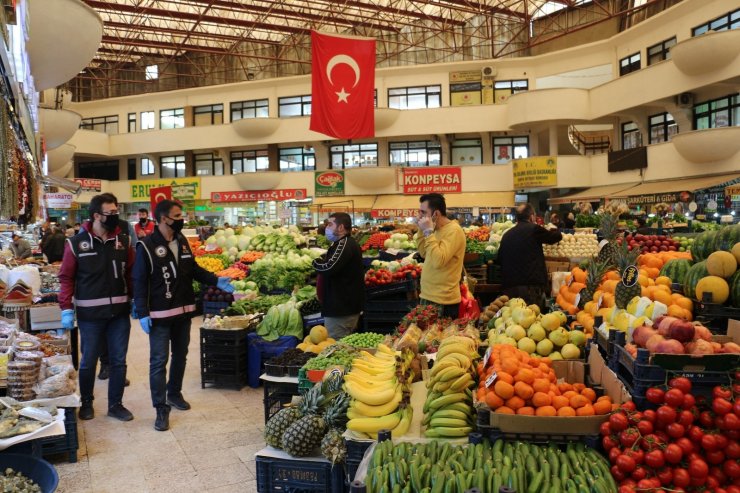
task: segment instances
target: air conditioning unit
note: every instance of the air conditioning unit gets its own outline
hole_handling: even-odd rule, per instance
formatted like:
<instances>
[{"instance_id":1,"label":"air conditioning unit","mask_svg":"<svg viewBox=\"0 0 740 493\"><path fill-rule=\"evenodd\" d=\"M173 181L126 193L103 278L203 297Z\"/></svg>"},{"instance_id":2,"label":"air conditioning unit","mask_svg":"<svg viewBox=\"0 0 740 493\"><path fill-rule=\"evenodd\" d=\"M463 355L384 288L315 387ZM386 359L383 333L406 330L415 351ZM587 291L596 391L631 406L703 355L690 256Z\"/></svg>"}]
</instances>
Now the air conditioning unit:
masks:
<instances>
[{"instance_id":1,"label":"air conditioning unit","mask_svg":"<svg viewBox=\"0 0 740 493\"><path fill-rule=\"evenodd\" d=\"M494 77L497 75L497 71L495 67L491 66L486 66L481 69L481 71L483 76L486 77Z\"/></svg>"},{"instance_id":2,"label":"air conditioning unit","mask_svg":"<svg viewBox=\"0 0 740 493\"><path fill-rule=\"evenodd\" d=\"M691 93L680 93L676 98L676 103L678 107L685 108L689 108L693 106L694 102L694 95Z\"/></svg>"}]
</instances>

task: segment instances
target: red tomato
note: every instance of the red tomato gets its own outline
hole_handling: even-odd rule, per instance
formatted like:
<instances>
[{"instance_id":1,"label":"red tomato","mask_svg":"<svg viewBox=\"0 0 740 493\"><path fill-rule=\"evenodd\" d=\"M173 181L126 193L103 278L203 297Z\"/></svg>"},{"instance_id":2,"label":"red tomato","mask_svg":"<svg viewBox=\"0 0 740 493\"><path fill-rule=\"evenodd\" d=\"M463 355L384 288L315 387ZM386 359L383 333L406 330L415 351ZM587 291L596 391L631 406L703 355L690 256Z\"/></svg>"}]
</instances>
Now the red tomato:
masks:
<instances>
[{"instance_id":1,"label":"red tomato","mask_svg":"<svg viewBox=\"0 0 740 493\"><path fill-rule=\"evenodd\" d=\"M683 410L678 414L677 421L686 428L693 424L694 420L694 416L692 412L687 410Z\"/></svg>"},{"instance_id":2,"label":"red tomato","mask_svg":"<svg viewBox=\"0 0 740 493\"><path fill-rule=\"evenodd\" d=\"M611 464L616 464L616 461L618 457L622 454L622 452L619 447L613 447L608 453L608 457Z\"/></svg>"},{"instance_id":3,"label":"red tomato","mask_svg":"<svg viewBox=\"0 0 740 493\"><path fill-rule=\"evenodd\" d=\"M656 449L648 452L645 456L645 463L650 467L654 469L659 469L665 465L665 458L663 453L660 449Z\"/></svg>"},{"instance_id":4,"label":"red tomato","mask_svg":"<svg viewBox=\"0 0 740 493\"><path fill-rule=\"evenodd\" d=\"M659 437L654 434L651 434L643 437L641 442L641 446L643 450L650 451L661 448L663 443ZM647 454L646 457L647 460Z\"/></svg>"},{"instance_id":5,"label":"red tomato","mask_svg":"<svg viewBox=\"0 0 740 493\"><path fill-rule=\"evenodd\" d=\"M683 456L683 450L679 445L675 444L670 444L663 450L666 462L673 464L678 464L681 460Z\"/></svg>"},{"instance_id":6,"label":"red tomato","mask_svg":"<svg viewBox=\"0 0 740 493\"><path fill-rule=\"evenodd\" d=\"M681 405L682 408L687 410L692 408L696 405L696 401L695 397L691 394L685 394L684 397L683 402Z\"/></svg>"},{"instance_id":7,"label":"red tomato","mask_svg":"<svg viewBox=\"0 0 740 493\"><path fill-rule=\"evenodd\" d=\"M689 486L690 482L690 478L689 474L687 470L683 468L675 468L673 471L673 482L674 486L681 487L685 487Z\"/></svg>"},{"instance_id":8,"label":"red tomato","mask_svg":"<svg viewBox=\"0 0 740 493\"><path fill-rule=\"evenodd\" d=\"M740 399L736 399L734 404L733 407L733 411L736 415L740 416Z\"/></svg>"},{"instance_id":9,"label":"red tomato","mask_svg":"<svg viewBox=\"0 0 740 493\"><path fill-rule=\"evenodd\" d=\"M709 476L706 478L705 486L706 484L707 491L716 492L719 486L719 483L716 478L712 477L713 476Z\"/></svg>"},{"instance_id":10,"label":"red tomato","mask_svg":"<svg viewBox=\"0 0 740 493\"><path fill-rule=\"evenodd\" d=\"M717 440L716 435L711 434L707 434L702 437L701 441L701 445L704 450L709 452L714 451L719 449L719 445Z\"/></svg>"},{"instance_id":11,"label":"red tomato","mask_svg":"<svg viewBox=\"0 0 740 493\"><path fill-rule=\"evenodd\" d=\"M643 419L643 414L640 412L632 412L628 417L629 422L631 426L635 425Z\"/></svg>"},{"instance_id":12,"label":"red tomato","mask_svg":"<svg viewBox=\"0 0 740 493\"><path fill-rule=\"evenodd\" d=\"M654 410L645 410L643 413L643 418L648 421L652 423L656 420L656 414Z\"/></svg>"},{"instance_id":13,"label":"red tomato","mask_svg":"<svg viewBox=\"0 0 740 493\"><path fill-rule=\"evenodd\" d=\"M634 428L628 428L620 433L619 438L620 444L625 448L629 448L633 446L635 442L639 439L640 435L639 431Z\"/></svg>"},{"instance_id":14,"label":"red tomato","mask_svg":"<svg viewBox=\"0 0 740 493\"><path fill-rule=\"evenodd\" d=\"M700 459L694 459L689 462L689 473L692 478L706 478L708 474L709 469L707 464L704 460Z\"/></svg>"},{"instance_id":15,"label":"red tomato","mask_svg":"<svg viewBox=\"0 0 740 493\"><path fill-rule=\"evenodd\" d=\"M715 386L712 391L712 395L715 399L717 398L732 399L732 391L729 387L719 386Z\"/></svg>"},{"instance_id":16,"label":"red tomato","mask_svg":"<svg viewBox=\"0 0 740 493\"><path fill-rule=\"evenodd\" d=\"M717 450L713 451L707 451L705 454L706 461L710 464L717 465L723 463L725 460L725 453L721 450Z\"/></svg>"},{"instance_id":17,"label":"red tomato","mask_svg":"<svg viewBox=\"0 0 740 493\"><path fill-rule=\"evenodd\" d=\"M672 423L667 426L666 431L669 437L676 439L683 437L685 433L685 426L679 423Z\"/></svg>"},{"instance_id":18,"label":"red tomato","mask_svg":"<svg viewBox=\"0 0 740 493\"><path fill-rule=\"evenodd\" d=\"M693 451L694 450L694 446L691 440L686 437L681 437L675 441L676 445L678 445L682 450L685 455L687 455Z\"/></svg>"},{"instance_id":19,"label":"red tomato","mask_svg":"<svg viewBox=\"0 0 740 493\"><path fill-rule=\"evenodd\" d=\"M714 418L710 412L708 411L704 411L700 414L699 419L699 421L703 427L708 428L709 428L713 427L714 423Z\"/></svg>"},{"instance_id":20,"label":"red tomato","mask_svg":"<svg viewBox=\"0 0 740 493\"><path fill-rule=\"evenodd\" d=\"M663 405L656 411L658 422L662 422L666 425L675 422L677 415L676 410L672 407L665 405Z\"/></svg>"},{"instance_id":21,"label":"red tomato","mask_svg":"<svg viewBox=\"0 0 740 493\"><path fill-rule=\"evenodd\" d=\"M669 467L662 467L657 472L657 476L662 486L667 486L671 484L673 480L673 470Z\"/></svg>"},{"instance_id":22,"label":"red tomato","mask_svg":"<svg viewBox=\"0 0 740 493\"><path fill-rule=\"evenodd\" d=\"M617 459L615 465L626 475L630 473L636 469L636 464L633 458L628 456L622 453Z\"/></svg>"},{"instance_id":23,"label":"red tomato","mask_svg":"<svg viewBox=\"0 0 740 493\"><path fill-rule=\"evenodd\" d=\"M620 432L628 428L629 422L625 414L617 412L610 416L609 421L611 428L612 432Z\"/></svg>"},{"instance_id":24,"label":"red tomato","mask_svg":"<svg viewBox=\"0 0 740 493\"><path fill-rule=\"evenodd\" d=\"M670 441L670 437L663 430L659 430L654 433L654 435L658 437L662 443L665 443Z\"/></svg>"},{"instance_id":25,"label":"red tomato","mask_svg":"<svg viewBox=\"0 0 740 493\"><path fill-rule=\"evenodd\" d=\"M624 480L626 476L625 475L616 464L610 468L610 472L617 482L620 482Z\"/></svg>"},{"instance_id":26,"label":"red tomato","mask_svg":"<svg viewBox=\"0 0 740 493\"><path fill-rule=\"evenodd\" d=\"M672 388L667 392L665 394L664 400L667 405L672 407L677 408L683 405L684 399L685 394L680 389L676 388Z\"/></svg>"},{"instance_id":27,"label":"red tomato","mask_svg":"<svg viewBox=\"0 0 740 493\"><path fill-rule=\"evenodd\" d=\"M617 447L618 445L617 441L610 436L606 436L602 438L602 445L605 451L609 452L611 449Z\"/></svg>"},{"instance_id":28,"label":"red tomato","mask_svg":"<svg viewBox=\"0 0 740 493\"><path fill-rule=\"evenodd\" d=\"M728 479L727 475L723 472L721 468L715 465L711 467L710 466L709 475L715 478L721 484L727 483Z\"/></svg>"},{"instance_id":29,"label":"red tomato","mask_svg":"<svg viewBox=\"0 0 740 493\"><path fill-rule=\"evenodd\" d=\"M718 450L724 450L727 446L729 441L727 437L723 434L717 434L716 437L717 442Z\"/></svg>"},{"instance_id":30,"label":"red tomato","mask_svg":"<svg viewBox=\"0 0 740 493\"><path fill-rule=\"evenodd\" d=\"M639 481L646 478L647 476L647 469L641 466L637 466L631 475L631 478L636 481Z\"/></svg>"},{"instance_id":31,"label":"red tomato","mask_svg":"<svg viewBox=\"0 0 740 493\"><path fill-rule=\"evenodd\" d=\"M611 430L610 425L608 421L606 421L601 424L600 429L600 434L603 436L607 436L611 434Z\"/></svg>"},{"instance_id":32,"label":"red tomato","mask_svg":"<svg viewBox=\"0 0 740 493\"><path fill-rule=\"evenodd\" d=\"M724 421L725 429L730 430L740 430L740 417L734 413L729 413L724 416Z\"/></svg>"},{"instance_id":33,"label":"red tomato","mask_svg":"<svg viewBox=\"0 0 740 493\"><path fill-rule=\"evenodd\" d=\"M643 420L644 421L640 421L637 425L637 428L641 435L645 436L653 433L654 429L653 423L649 421Z\"/></svg>"},{"instance_id":34,"label":"red tomato","mask_svg":"<svg viewBox=\"0 0 740 493\"><path fill-rule=\"evenodd\" d=\"M740 458L740 443L736 440L731 440L728 444L724 451L726 455L729 459L736 459Z\"/></svg>"},{"instance_id":35,"label":"red tomato","mask_svg":"<svg viewBox=\"0 0 740 493\"><path fill-rule=\"evenodd\" d=\"M736 485L732 485L727 487L727 493L740 493L740 486Z\"/></svg>"},{"instance_id":36,"label":"red tomato","mask_svg":"<svg viewBox=\"0 0 740 493\"><path fill-rule=\"evenodd\" d=\"M699 426L693 425L688 429L688 437L695 443L701 443L704 436L704 431Z\"/></svg>"},{"instance_id":37,"label":"red tomato","mask_svg":"<svg viewBox=\"0 0 740 493\"><path fill-rule=\"evenodd\" d=\"M638 448L634 448L636 449L629 449L624 452L624 454L629 456L633 458L638 465L643 463L644 461L645 453L642 449Z\"/></svg>"},{"instance_id":38,"label":"red tomato","mask_svg":"<svg viewBox=\"0 0 740 493\"><path fill-rule=\"evenodd\" d=\"M623 409L631 412L636 410L636 406L633 401L628 401L624 403L620 406Z\"/></svg>"},{"instance_id":39,"label":"red tomato","mask_svg":"<svg viewBox=\"0 0 740 493\"><path fill-rule=\"evenodd\" d=\"M692 386L691 382L688 378L682 377L678 377L670 380L669 383L669 387L681 390L683 393L688 394L691 392L691 386Z\"/></svg>"},{"instance_id":40,"label":"red tomato","mask_svg":"<svg viewBox=\"0 0 740 493\"><path fill-rule=\"evenodd\" d=\"M716 416L714 420L714 427L721 430L725 430L726 429L725 422L725 416Z\"/></svg>"},{"instance_id":41,"label":"red tomato","mask_svg":"<svg viewBox=\"0 0 740 493\"><path fill-rule=\"evenodd\" d=\"M637 488L640 490L650 491L651 489L655 487L655 485L652 479L643 479L637 483Z\"/></svg>"},{"instance_id":42,"label":"red tomato","mask_svg":"<svg viewBox=\"0 0 740 493\"><path fill-rule=\"evenodd\" d=\"M733 404L725 398L719 397L721 398L715 398L712 403L712 410L718 415L723 416L733 411Z\"/></svg>"},{"instance_id":43,"label":"red tomato","mask_svg":"<svg viewBox=\"0 0 740 493\"><path fill-rule=\"evenodd\" d=\"M649 388L646 392L646 397L648 401L654 404L661 405L664 401L665 393L662 389L658 388Z\"/></svg>"},{"instance_id":44,"label":"red tomato","mask_svg":"<svg viewBox=\"0 0 740 493\"><path fill-rule=\"evenodd\" d=\"M620 487L619 485L618 493L636 493L636 491L633 486L627 485L621 485Z\"/></svg>"},{"instance_id":45,"label":"red tomato","mask_svg":"<svg viewBox=\"0 0 740 493\"><path fill-rule=\"evenodd\" d=\"M740 464L735 460L728 460L723 463L722 470L726 475L734 480L740 478Z\"/></svg>"}]
</instances>

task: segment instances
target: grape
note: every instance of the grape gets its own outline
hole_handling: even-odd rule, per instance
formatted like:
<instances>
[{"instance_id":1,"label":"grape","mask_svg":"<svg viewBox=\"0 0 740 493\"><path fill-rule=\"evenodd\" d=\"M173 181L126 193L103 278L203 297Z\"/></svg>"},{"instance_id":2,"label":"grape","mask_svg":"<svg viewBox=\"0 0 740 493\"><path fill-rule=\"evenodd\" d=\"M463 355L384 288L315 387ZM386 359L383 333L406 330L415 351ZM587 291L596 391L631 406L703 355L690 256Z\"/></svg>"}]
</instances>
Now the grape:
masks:
<instances>
[{"instance_id":1,"label":"grape","mask_svg":"<svg viewBox=\"0 0 740 493\"><path fill-rule=\"evenodd\" d=\"M355 333L347 336L341 339L340 342L356 347L374 348L384 340L385 336L377 333L368 332L366 333Z\"/></svg>"}]
</instances>

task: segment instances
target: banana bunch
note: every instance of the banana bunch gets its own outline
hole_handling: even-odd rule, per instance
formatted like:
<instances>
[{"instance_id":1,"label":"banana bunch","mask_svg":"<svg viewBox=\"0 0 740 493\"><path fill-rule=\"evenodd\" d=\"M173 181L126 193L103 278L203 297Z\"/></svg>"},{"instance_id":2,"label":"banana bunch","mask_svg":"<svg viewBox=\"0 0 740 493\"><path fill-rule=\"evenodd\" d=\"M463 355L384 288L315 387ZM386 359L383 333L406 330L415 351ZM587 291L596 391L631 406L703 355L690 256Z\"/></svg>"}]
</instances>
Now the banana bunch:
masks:
<instances>
[{"instance_id":1,"label":"banana bunch","mask_svg":"<svg viewBox=\"0 0 740 493\"><path fill-rule=\"evenodd\" d=\"M348 418L347 428L353 431L364 433L376 439L378 431L385 429L391 430L393 436L403 436L408 430L413 416L411 407L408 403L408 382L413 381L413 373L409 368L413 355L410 351L395 351L380 343L375 355L362 350L359 357L353 360L352 369L345 377L345 390L352 398L347 414Z\"/></svg>"},{"instance_id":2,"label":"banana bunch","mask_svg":"<svg viewBox=\"0 0 740 493\"><path fill-rule=\"evenodd\" d=\"M425 417L422 423L426 427L425 436L429 438L450 438L463 437L472 431L474 422L472 389L476 384L474 377L475 368L473 361L478 356L474 341L468 337L454 336L443 340L439 348L427 385L428 396L424 408Z\"/></svg>"}]
</instances>

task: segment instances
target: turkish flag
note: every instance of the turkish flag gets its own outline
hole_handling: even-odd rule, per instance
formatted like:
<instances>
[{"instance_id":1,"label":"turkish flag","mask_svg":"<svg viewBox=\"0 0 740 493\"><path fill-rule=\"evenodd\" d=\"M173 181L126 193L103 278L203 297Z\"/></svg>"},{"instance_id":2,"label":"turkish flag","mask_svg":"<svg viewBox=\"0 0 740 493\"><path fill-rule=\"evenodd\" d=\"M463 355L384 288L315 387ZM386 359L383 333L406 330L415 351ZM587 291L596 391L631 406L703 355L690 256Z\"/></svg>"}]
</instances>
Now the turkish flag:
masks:
<instances>
[{"instance_id":1,"label":"turkish flag","mask_svg":"<svg viewBox=\"0 0 740 493\"><path fill-rule=\"evenodd\" d=\"M172 200L172 186L166 186L164 187L152 188L149 190L150 194L151 214L154 218L154 211L158 203L164 200Z\"/></svg>"},{"instance_id":2,"label":"turkish flag","mask_svg":"<svg viewBox=\"0 0 740 493\"><path fill-rule=\"evenodd\" d=\"M323 34L312 31L312 103L310 129L338 139L353 139L374 137L374 90L375 68L375 39L349 38Z\"/></svg>"}]
</instances>

